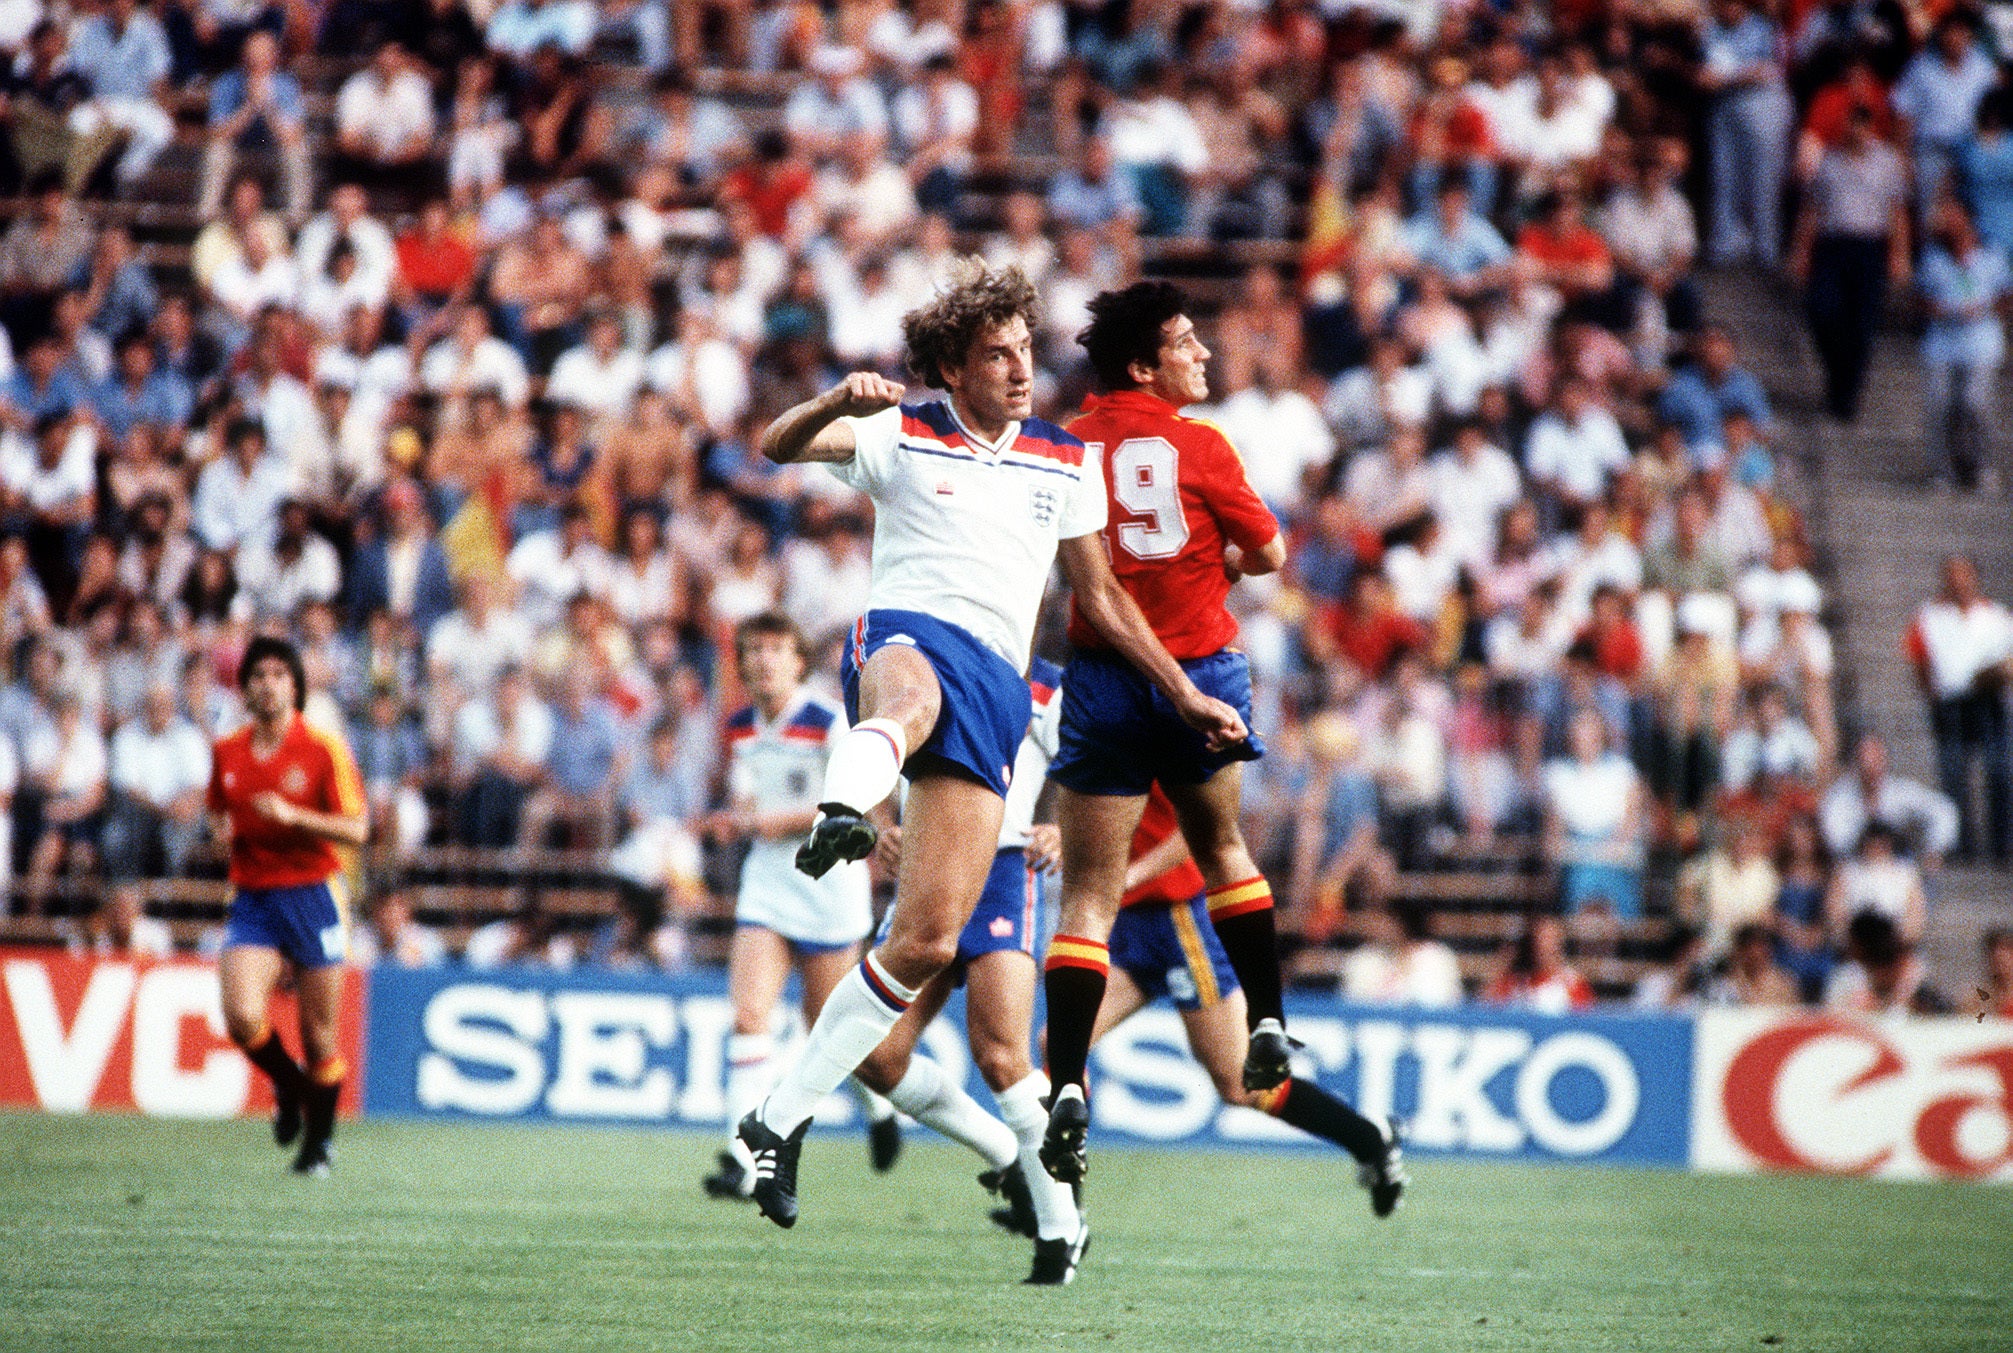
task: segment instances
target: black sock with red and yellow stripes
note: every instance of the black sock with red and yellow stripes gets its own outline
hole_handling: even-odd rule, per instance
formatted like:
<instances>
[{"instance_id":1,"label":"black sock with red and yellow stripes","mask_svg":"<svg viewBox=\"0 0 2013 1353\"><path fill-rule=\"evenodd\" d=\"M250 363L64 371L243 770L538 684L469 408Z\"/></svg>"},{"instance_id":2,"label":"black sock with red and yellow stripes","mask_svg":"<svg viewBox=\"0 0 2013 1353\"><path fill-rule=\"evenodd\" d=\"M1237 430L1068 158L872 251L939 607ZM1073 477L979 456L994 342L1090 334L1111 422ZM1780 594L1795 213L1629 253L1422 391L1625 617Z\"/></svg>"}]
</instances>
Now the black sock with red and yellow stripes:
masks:
<instances>
[{"instance_id":1,"label":"black sock with red and yellow stripes","mask_svg":"<svg viewBox=\"0 0 2013 1353\"><path fill-rule=\"evenodd\" d=\"M1209 892L1208 903L1212 924L1246 996L1248 1022L1252 1028L1265 1018L1283 1021L1280 971L1272 891L1263 876L1255 876Z\"/></svg>"},{"instance_id":2,"label":"black sock with red and yellow stripes","mask_svg":"<svg viewBox=\"0 0 2013 1353\"><path fill-rule=\"evenodd\" d=\"M302 1103L307 1091L307 1079L301 1067L285 1048L276 1031L268 1026L261 1037L243 1049L248 1060L266 1074L272 1082L276 1099L283 1105Z\"/></svg>"},{"instance_id":3,"label":"black sock with red and yellow stripes","mask_svg":"<svg viewBox=\"0 0 2013 1353\"><path fill-rule=\"evenodd\" d=\"M1045 991L1047 1006L1047 1058L1051 1085L1057 1090L1072 1083L1087 1091L1086 1068L1092 1033L1107 983L1110 955L1106 943L1059 933L1051 941L1045 967Z\"/></svg>"},{"instance_id":4,"label":"black sock with red and yellow stripes","mask_svg":"<svg viewBox=\"0 0 2013 1353\"><path fill-rule=\"evenodd\" d=\"M1372 1121L1358 1113L1349 1105L1310 1082L1289 1078L1282 1084L1258 1095L1257 1104L1263 1111L1300 1130L1338 1145L1361 1163L1372 1163L1382 1156L1385 1146L1384 1135Z\"/></svg>"}]
</instances>

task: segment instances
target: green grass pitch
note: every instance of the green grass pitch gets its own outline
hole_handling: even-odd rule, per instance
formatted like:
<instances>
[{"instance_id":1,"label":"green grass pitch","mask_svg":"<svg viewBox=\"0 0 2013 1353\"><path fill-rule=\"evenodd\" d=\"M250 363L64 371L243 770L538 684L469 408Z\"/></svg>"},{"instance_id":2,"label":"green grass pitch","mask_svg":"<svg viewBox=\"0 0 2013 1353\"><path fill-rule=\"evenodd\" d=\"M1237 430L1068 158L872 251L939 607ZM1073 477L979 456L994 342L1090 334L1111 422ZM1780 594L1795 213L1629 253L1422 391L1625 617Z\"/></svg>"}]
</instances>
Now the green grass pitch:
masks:
<instances>
[{"instance_id":1,"label":"green grass pitch","mask_svg":"<svg viewBox=\"0 0 2013 1353\"><path fill-rule=\"evenodd\" d=\"M1722 1349L2013 1350L2013 1189L1415 1162L1409 1203L1390 1223L1376 1223L1339 1157L1095 1151L1088 1201L1096 1239L1080 1280L1066 1291L1022 1289L1028 1247L988 1227L970 1157L916 1133L892 1176L871 1176L857 1139L813 1140L806 1152L799 1228L780 1233L744 1207L706 1200L695 1185L717 1144L696 1134L371 1123L345 1125L332 1180L294 1181L257 1122L204 1124L0 1114L0 1348L717 1349L1495 1350Z\"/></svg>"}]
</instances>

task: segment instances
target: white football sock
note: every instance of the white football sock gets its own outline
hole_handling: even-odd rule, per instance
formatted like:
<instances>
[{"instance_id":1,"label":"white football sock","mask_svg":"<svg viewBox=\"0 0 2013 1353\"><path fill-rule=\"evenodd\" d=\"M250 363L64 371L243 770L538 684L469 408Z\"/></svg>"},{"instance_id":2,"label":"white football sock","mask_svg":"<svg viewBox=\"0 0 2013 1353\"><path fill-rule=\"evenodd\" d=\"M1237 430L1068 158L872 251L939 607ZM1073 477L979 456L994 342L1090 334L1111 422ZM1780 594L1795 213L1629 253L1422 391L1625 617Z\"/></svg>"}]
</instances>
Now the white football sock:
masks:
<instances>
[{"instance_id":1,"label":"white football sock","mask_svg":"<svg viewBox=\"0 0 2013 1353\"><path fill-rule=\"evenodd\" d=\"M743 1164L746 1179L752 1184L753 1158L736 1134L736 1130L743 1117L758 1104L769 1088L773 1077L774 1039L768 1034L731 1034L725 1043L728 1066L725 1089L729 1151Z\"/></svg>"},{"instance_id":2,"label":"white football sock","mask_svg":"<svg viewBox=\"0 0 2013 1353\"><path fill-rule=\"evenodd\" d=\"M876 807L894 791L907 753L906 736L900 724L890 719L867 719L844 734L829 755L820 802L840 804L862 815Z\"/></svg>"},{"instance_id":3,"label":"white football sock","mask_svg":"<svg viewBox=\"0 0 2013 1353\"><path fill-rule=\"evenodd\" d=\"M985 1161L989 1169L1001 1170L1014 1161L1020 1150L1015 1132L978 1105L963 1089L952 1084L940 1065L923 1055L913 1055L909 1069L889 1097L895 1107L944 1136L969 1147Z\"/></svg>"},{"instance_id":4,"label":"white football sock","mask_svg":"<svg viewBox=\"0 0 2013 1353\"><path fill-rule=\"evenodd\" d=\"M761 1122L785 1137L813 1115L820 1102L839 1087L883 1040L917 993L889 978L872 952L836 985L810 1032L797 1063L785 1072L760 1110Z\"/></svg>"},{"instance_id":5,"label":"white football sock","mask_svg":"<svg viewBox=\"0 0 2013 1353\"><path fill-rule=\"evenodd\" d=\"M867 1122L876 1123L895 1117L896 1106L855 1077L849 1078L848 1086L860 1111Z\"/></svg>"},{"instance_id":6,"label":"white football sock","mask_svg":"<svg viewBox=\"0 0 2013 1353\"><path fill-rule=\"evenodd\" d=\"M1076 1238L1080 1224L1072 1188L1053 1179L1040 1162L1039 1151L1048 1123L1048 1112L1042 1102L1051 1089L1044 1073L1035 1070L1028 1077L995 1095L1004 1121L1017 1138L1018 1157L1032 1197L1040 1239Z\"/></svg>"}]
</instances>

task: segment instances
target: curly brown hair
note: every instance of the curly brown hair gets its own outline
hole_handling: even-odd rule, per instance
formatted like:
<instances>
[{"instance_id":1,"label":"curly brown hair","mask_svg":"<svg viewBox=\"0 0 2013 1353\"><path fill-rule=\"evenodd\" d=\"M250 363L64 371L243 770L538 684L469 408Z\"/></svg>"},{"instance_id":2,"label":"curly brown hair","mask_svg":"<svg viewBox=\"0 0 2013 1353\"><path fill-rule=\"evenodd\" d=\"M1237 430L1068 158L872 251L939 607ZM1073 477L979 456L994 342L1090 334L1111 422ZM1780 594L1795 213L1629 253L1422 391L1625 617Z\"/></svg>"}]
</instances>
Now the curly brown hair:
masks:
<instances>
[{"instance_id":1,"label":"curly brown hair","mask_svg":"<svg viewBox=\"0 0 2013 1353\"><path fill-rule=\"evenodd\" d=\"M1021 316L1031 332L1039 327L1040 311L1037 293L1022 271L1013 265L995 272L974 256L958 262L948 285L932 301L903 317L906 365L917 380L939 389L948 389L943 373L964 363L974 342L987 330Z\"/></svg>"}]
</instances>

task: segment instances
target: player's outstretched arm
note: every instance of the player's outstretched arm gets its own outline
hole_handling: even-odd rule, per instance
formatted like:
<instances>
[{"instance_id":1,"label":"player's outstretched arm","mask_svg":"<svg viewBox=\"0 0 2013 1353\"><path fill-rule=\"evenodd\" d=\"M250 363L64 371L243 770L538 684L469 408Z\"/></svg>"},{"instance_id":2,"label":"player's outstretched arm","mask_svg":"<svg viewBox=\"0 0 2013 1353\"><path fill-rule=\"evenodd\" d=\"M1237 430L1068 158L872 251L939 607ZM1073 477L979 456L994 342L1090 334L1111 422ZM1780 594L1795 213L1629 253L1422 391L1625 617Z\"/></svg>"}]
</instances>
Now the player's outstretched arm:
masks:
<instances>
[{"instance_id":1,"label":"player's outstretched arm","mask_svg":"<svg viewBox=\"0 0 2013 1353\"><path fill-rule=\"evenodd\" d=\"M1093 532L1060 541L1057 559L1072 589L1079 614L1116 650L1143 673L1166 695L1185 721L1205 735L1212 751L1243 741L1250 733L1235 708L1202 693L1160 642L1132 597L1123 589L1111 569L1100 532Z\"/></svg>"},{"instance_id":2,"label":"player's outstretched arm","mask_svg":"<svg viewBox=\"0 0 2013 1353\"><path fill-rule=\"evenodd\" d=\"M899 404L906 387L872 372L855 372L823 394L792 407L770 424L762 436L761 451L771 461L780 464L808 462L841 463L852 459L857 445L852 429L838 419L870 415Z\"/></svg>"}]
</instances>

